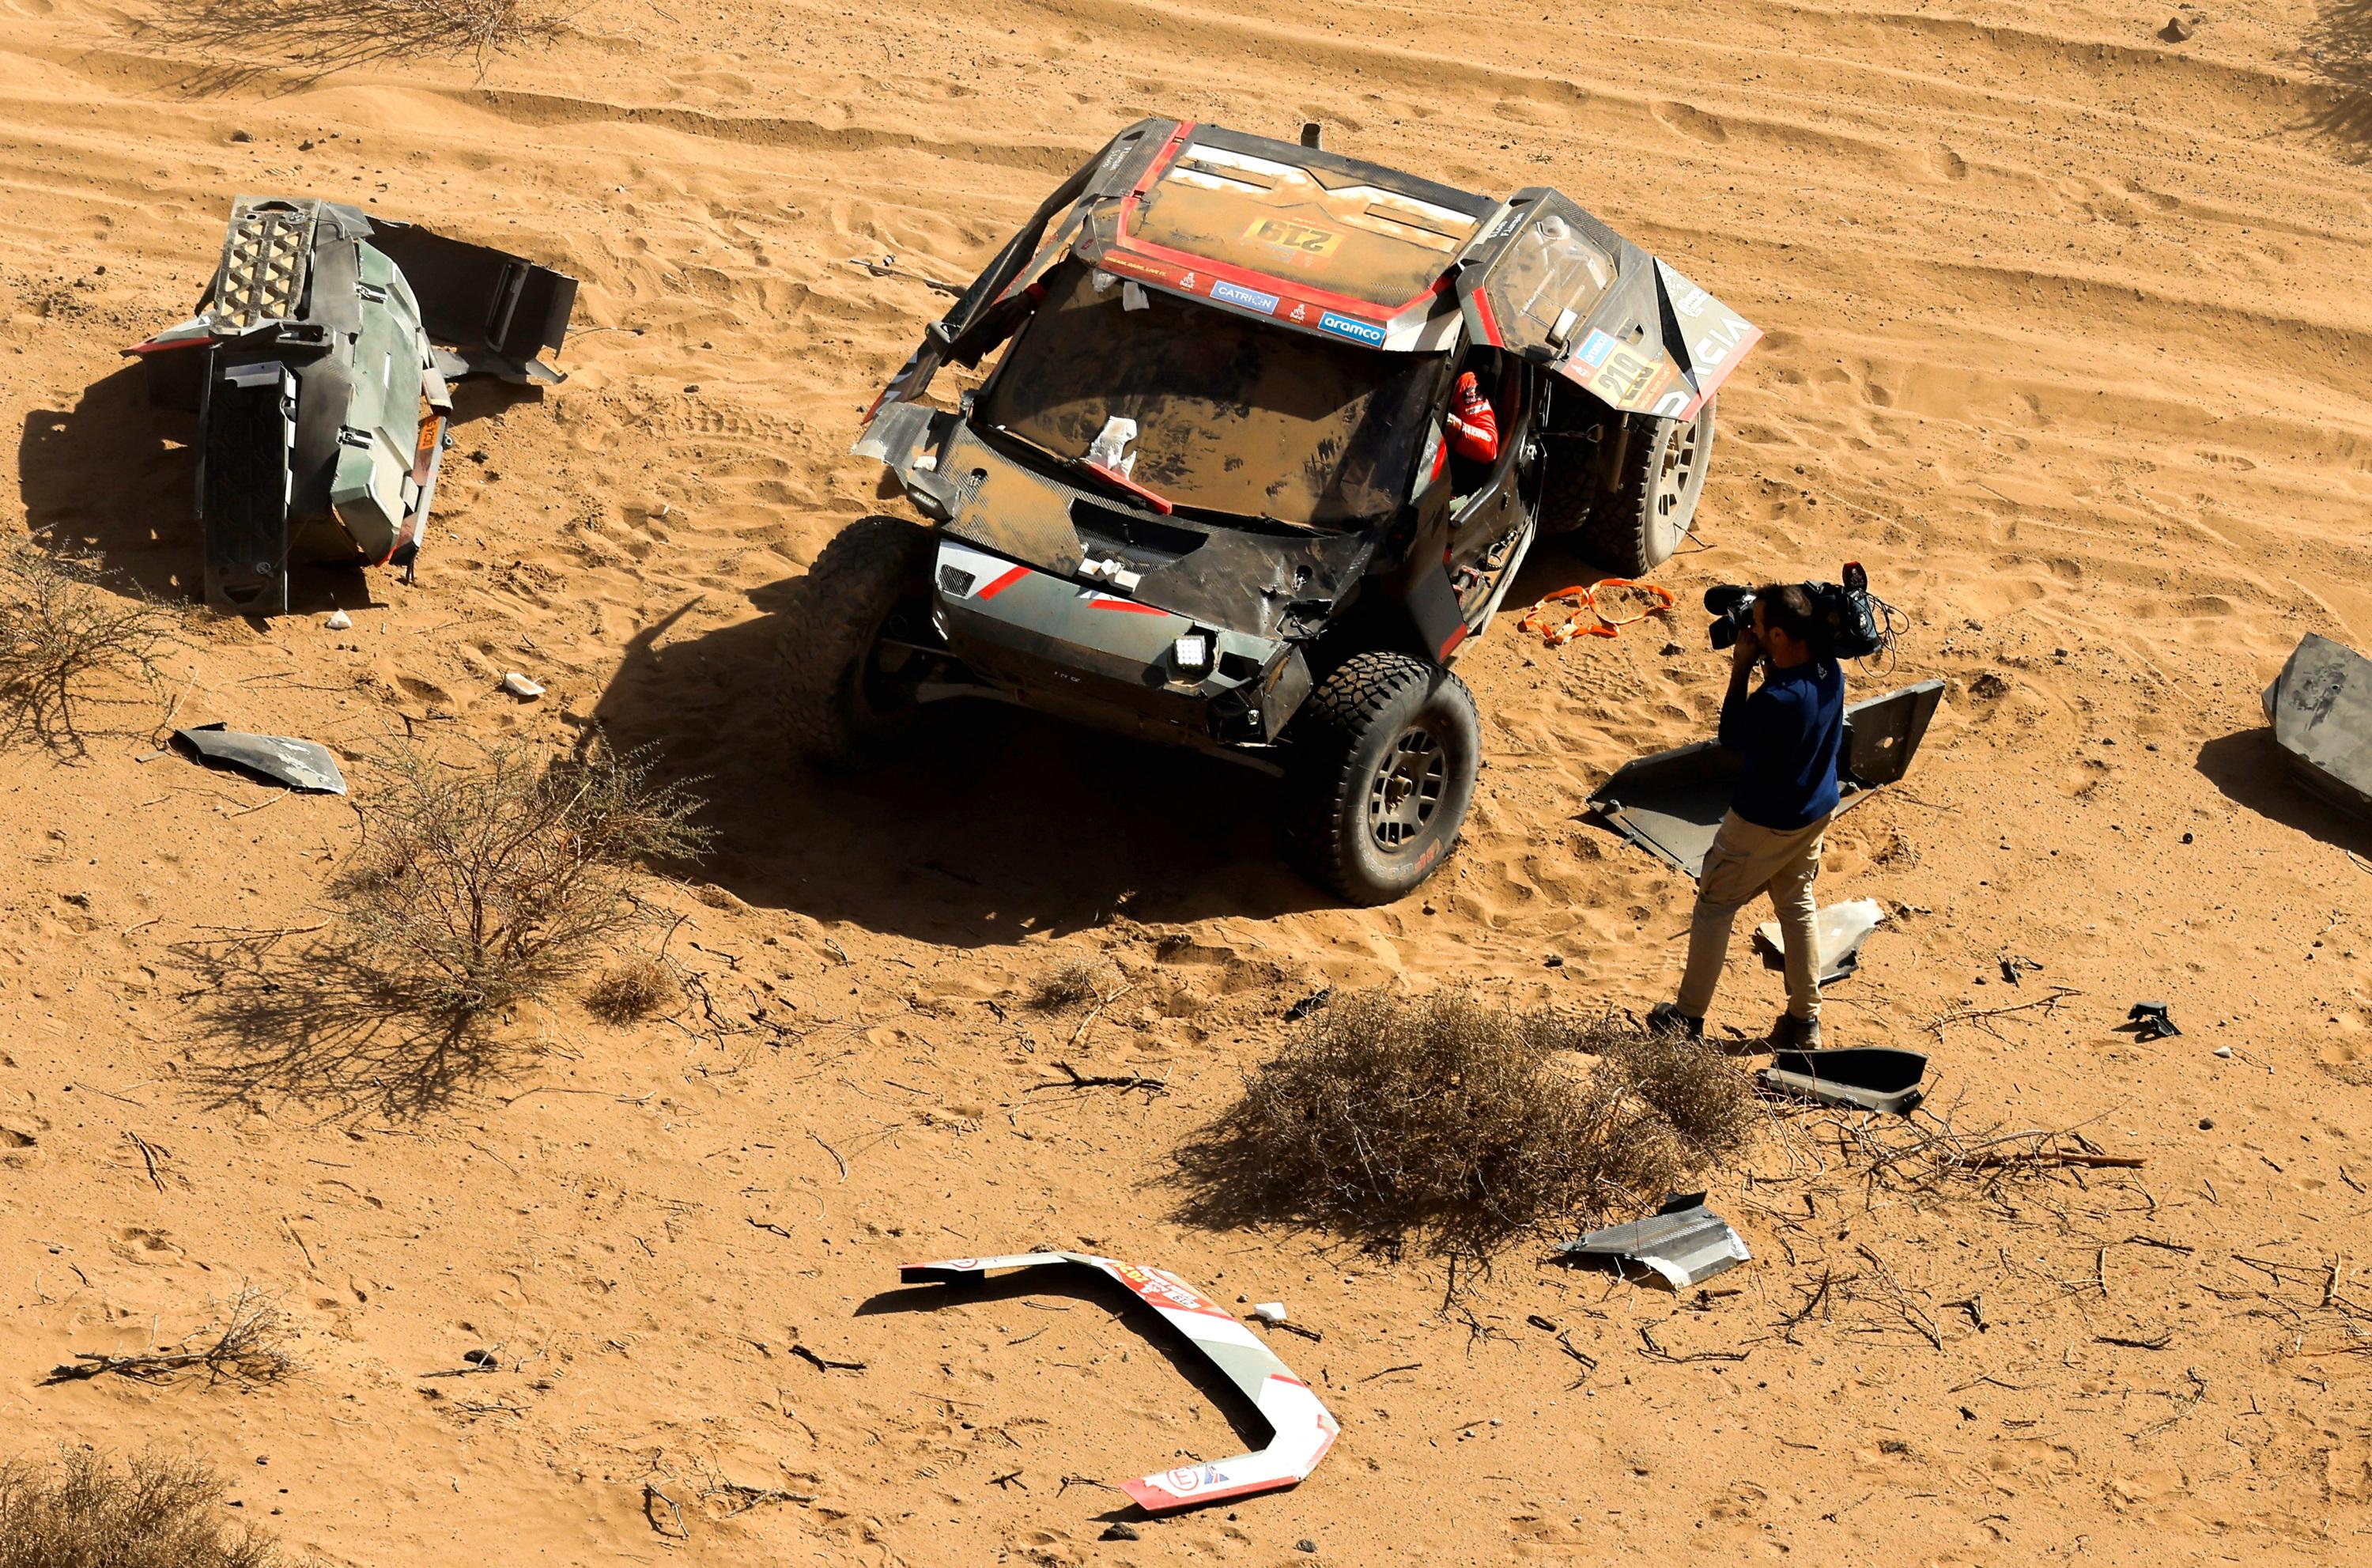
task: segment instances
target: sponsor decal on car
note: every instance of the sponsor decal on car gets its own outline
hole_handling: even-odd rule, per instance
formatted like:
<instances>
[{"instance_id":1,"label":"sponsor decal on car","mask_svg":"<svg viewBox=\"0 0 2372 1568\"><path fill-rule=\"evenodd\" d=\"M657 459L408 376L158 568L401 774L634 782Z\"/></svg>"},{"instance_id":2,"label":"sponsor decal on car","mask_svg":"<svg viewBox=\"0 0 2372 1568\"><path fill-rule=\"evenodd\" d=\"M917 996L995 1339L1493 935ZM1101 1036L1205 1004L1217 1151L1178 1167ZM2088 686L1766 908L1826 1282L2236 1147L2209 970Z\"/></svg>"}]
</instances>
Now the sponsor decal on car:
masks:
<instances>
[{"instance_id":1,"label":"sponsor decal on car","mask_svg":"<svg viewBox=\"0 0 2372 1568\"><path fill-rule=\"evenodd\" d=\"M1262 217L1245 229L1244 238L1286 250L1307 257L1329 255L1339 247L1343 237L1340 231L1274 217Z\"/></svg>"},{"instance_id":2,"label":"sponsor decal on car","mask_svg":"<svg viewBox=\"0 0 2372 1568\"><path fill-rule=\"evenodd\" d=\"M1603 366L1616 345L1614 338L1601 330L1592 330L1576 353L1576 357L1594 366Z\"/></svg>"},{"instance_id":3,"label":"sponsor decal on car","mask_svg":"<svg viewBox=\"0 0 2372 1568\"><path fill-rule=\"evenodd\" d=\"M1386 338L1385 329L1379 324L1344 316L1333 311L1326 311L1320 317L1319 325L1321 330L1377 347L1382 347Z\"/></svg>"},{"instance_id":4,"label":"sponsor decal on car","mask_svg":"<svg viewBox=\"0 0 2372 1568\"><path fill-rule=\"evenodd\" d=\"M1209 295L1212 300L1273 315L1281 302L1278 296L1262 292L1223 280L1214 280Z\"/></svg>"}]
</instances>

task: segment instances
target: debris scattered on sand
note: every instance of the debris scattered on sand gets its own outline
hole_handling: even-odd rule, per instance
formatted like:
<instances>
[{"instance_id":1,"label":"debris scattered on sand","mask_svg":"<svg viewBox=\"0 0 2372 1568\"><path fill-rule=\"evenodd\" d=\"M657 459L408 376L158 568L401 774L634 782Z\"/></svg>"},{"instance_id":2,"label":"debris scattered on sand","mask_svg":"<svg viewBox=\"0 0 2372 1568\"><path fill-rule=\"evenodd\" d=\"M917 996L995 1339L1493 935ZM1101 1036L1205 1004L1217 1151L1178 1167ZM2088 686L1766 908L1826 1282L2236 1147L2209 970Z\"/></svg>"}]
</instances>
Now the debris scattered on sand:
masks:
<instances>
[{"instance_id":1,"label":"debris scattered on sand","mask_svg":"<svg viewBox=\"0 0 2372 1568\"><path fill-rule=\"evenodd\" d=\"M292 738L230 731L221 723L175 730L173 738L188 748L204 765L238 771L301 792L345 795L348 787L333 756L319 743Z\"/></svg>"},{"instance_id":2,"label":"debris scattered on sand","mask_svg":"<svg viewBox=\"0 0 2372 1568\"><path fill-rule=\"evenodd\" d=\"M1563 1246L1562 1253L1583 1261L1608 1261L1625 1272L1633 1266L1644 1267L1664 1279L1676 1290L1691 1286L1751 1258L1743 1239L1722 1218L1704 1207L1703 1193L1671 1195L1655 1216L1594 1231Z\"/></svg>"},{"instance_id":3,"label":"debris scattered on sand","mask_svg":"<svg viewBox=\"0 0 2372 1568\"><path fill-rule=\"evenodd\" d=\"M1818 910L1816 918L1819 982L1824 986L1847 978L1858 970L1860 949L1869 934L1888 918L1884 907L1873 899L1859 899ZM1779 923L1774 920L1760 923L1754 936L1769 968L1784 966L1784 944Z\"/></svg>"},{"instance_id":4,"label":"debris scattered on sand","mask_svg":"<svg viewBox=\"0 0 2372 1568\"><path fill-rule=\"evenodd\" d=\"M522 673L514 671L506 673L501 679L500 684L503 690L512 695L524 701L532 701L544 694L545 688Z\"/></svg>"}]
</instances>

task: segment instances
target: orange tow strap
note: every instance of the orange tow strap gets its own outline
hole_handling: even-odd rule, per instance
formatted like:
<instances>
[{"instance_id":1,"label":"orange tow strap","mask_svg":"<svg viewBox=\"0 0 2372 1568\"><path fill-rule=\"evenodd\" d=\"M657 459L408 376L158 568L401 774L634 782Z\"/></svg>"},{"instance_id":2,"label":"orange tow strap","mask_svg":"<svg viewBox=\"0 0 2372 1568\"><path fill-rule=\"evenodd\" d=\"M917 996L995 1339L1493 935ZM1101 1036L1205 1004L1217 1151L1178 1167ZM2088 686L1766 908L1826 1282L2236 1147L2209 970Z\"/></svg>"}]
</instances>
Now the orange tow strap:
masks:
<instances>
[{"instance_id":1,"label":"orange tow strap","mask_svg":"<svg viewBox=\"0 0 2372 1568\"><path fill-rule=\"evenodd\" d=\"M1584 636L1615 637L1621 626L1635 623L1671 609L1675 603L1674 594L1659 586L1608 577L1587 587L1569 587L1544 597L1527 612L1519 624L1521 629L1541 635L1548 646L1558 646ZM1631 589L1646 598L1634 613L1613 616L1597 603L1598 592L1609 588ZM1565 612L1560 619L1550 615L1552 607L1564 607Z\"/></svg>"}]
</instances>

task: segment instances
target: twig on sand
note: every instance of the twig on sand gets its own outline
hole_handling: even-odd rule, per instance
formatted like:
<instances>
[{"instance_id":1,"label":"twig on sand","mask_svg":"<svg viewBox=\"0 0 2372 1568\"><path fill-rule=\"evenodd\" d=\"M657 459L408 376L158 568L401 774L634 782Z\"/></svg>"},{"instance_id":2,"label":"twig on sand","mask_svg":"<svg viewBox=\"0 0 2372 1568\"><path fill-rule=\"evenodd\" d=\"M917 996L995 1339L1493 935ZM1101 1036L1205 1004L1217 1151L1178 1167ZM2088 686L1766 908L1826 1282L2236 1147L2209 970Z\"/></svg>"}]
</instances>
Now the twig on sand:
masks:
<instances>
[{"instance_id":1,"label":"twig on sand","mask_svg":"<svg viewBox=\"0 0 2372 1568\"><path fill-rule=\"evenodd\" d=\"M1973 1022L1982 1024L1991 1031L1989 1020L2015 1014L2040 1009L2047 1014L2054 1011L2060 1002L2084 994L2081 991L2066 987L2056 987L2049 995L2030 1001L2001 1007L1982 1009L1965 1009L1941 1015L1926 1022L1923 1028L1941 1040L1946 1028L1953 1024Z\"/></svg>"},{"instance_id":2,"label":"twig on sand","mask_svg":"<svg viewBox=\"0 0 2372 1568\"><path fill-rule=\"evenodd\" d=\"M848 1167L846 1162L836 1150L811 1130L808 1130L807 1135L833 1158L838 1168L840 1181L844 1183L848 1176Z\"/></svg>"},{"instance_id":3,"label":"twig on sand","mask_svg":"<svg viewBox=\"0 0 2372 1568\"><path fill-rule=\"evenodd\" d=\"M1139 1074L1082 1074L1068 1061L1057 1061L1052 1065L1067 1076L1064 1082L1044 1082L1029 1086L1026 1092L1036 1092L1042 1089L1110 1087L1144 1091L1149 1096L1166 1094L1169 1089L1168 1080Z\"/></svg>"},{"instance_id":4,"label":"twig on sand","mask_svg":"<svg viewBox=\"0 0 2372 1568\"><path fill-rule=\"evenodd\" d=\"M156 1190L161 1193L167 1190L159 1171L158 1151L135 1132L127 1130L125 1135L139 1150L145 1165L146 1174Z\"/></svg>"},{"instance_id":5,"label":"twig on sand","mask_svg":"<svg viewBox=\"0 0 2372 1568\"><path fill-rule=\"evenodd\" d=\"M1070 1048L1076 1048L1096 1020L1110 1005L1127 994L1135 988L1134 981L1122 986L1108 995L1099 995L1083 1016L1069 1041Z\"/></svg>"},{"instance_id":6,"label":"twig on sand","mask_svg":"<svg viewBox=\"0 0 2372 1568\"><path fill-rule=\"evenodd\" d=\"M860 1361L843 1361L827 1358L805 1345L795 1343L788 1347L790 1352L822 1371L840 1370L861 1372L866 1370L866 1363Z\"/></svg>"}]
</instances>

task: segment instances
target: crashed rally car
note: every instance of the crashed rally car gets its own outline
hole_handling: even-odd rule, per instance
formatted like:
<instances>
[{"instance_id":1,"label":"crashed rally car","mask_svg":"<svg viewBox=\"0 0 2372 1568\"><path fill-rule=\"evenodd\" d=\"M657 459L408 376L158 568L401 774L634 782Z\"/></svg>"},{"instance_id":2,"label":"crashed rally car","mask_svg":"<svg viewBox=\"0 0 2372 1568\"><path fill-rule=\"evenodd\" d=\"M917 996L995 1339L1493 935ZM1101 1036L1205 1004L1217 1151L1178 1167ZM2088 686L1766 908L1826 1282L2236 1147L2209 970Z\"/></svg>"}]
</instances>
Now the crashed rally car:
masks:
<instances>
[{"instance_id":1,"label":"crashed rally car","mask_svg":"<svg viewBox=\"0 0 2372 1568\"><path fill-rule=\"evenodd\" d=\"M1380 903L1415 888L1452 847L1472 795L1482 741L1471 693L1447 666L1492 616L1539 533L1567 534L1609 570L1635 576L1665 561L1686 531L1707 474L1717 390L1760 331L1556 192L1534 187L1497 202L1333 154L1204 125L1150 119L1129 128L1052 192L939 321L876 402L855 452L880 460L933 528L878 516L851 524L819 556L785 633L785 715L796 744L826 763L860 764L886 756L922 703L983 695L1253 762L1288 780L1298 853L1314 877L1348 900ZM995 367L950 411L921 401L943 364L974 367L1001 346Z\"/></svg>"},{"instance_id":2,"label":"crashed rally car","mask_svg":"<svg viewBox=\"0 0 2372 1568\"><path fill-rule=\"evenodd\" d=\"M198 412L198 513L204 530L204 597L218 610L259 616L286 612L291 561L411 565L423 540L452 414L448 383L474 371L539 387L563 378L536 356L563 345L576 291L576 281L511 255L328 202L241 196L236 200L217 269L194 318L126 351L145 361L150 401Z\"/></svg>"}]
</instances>

